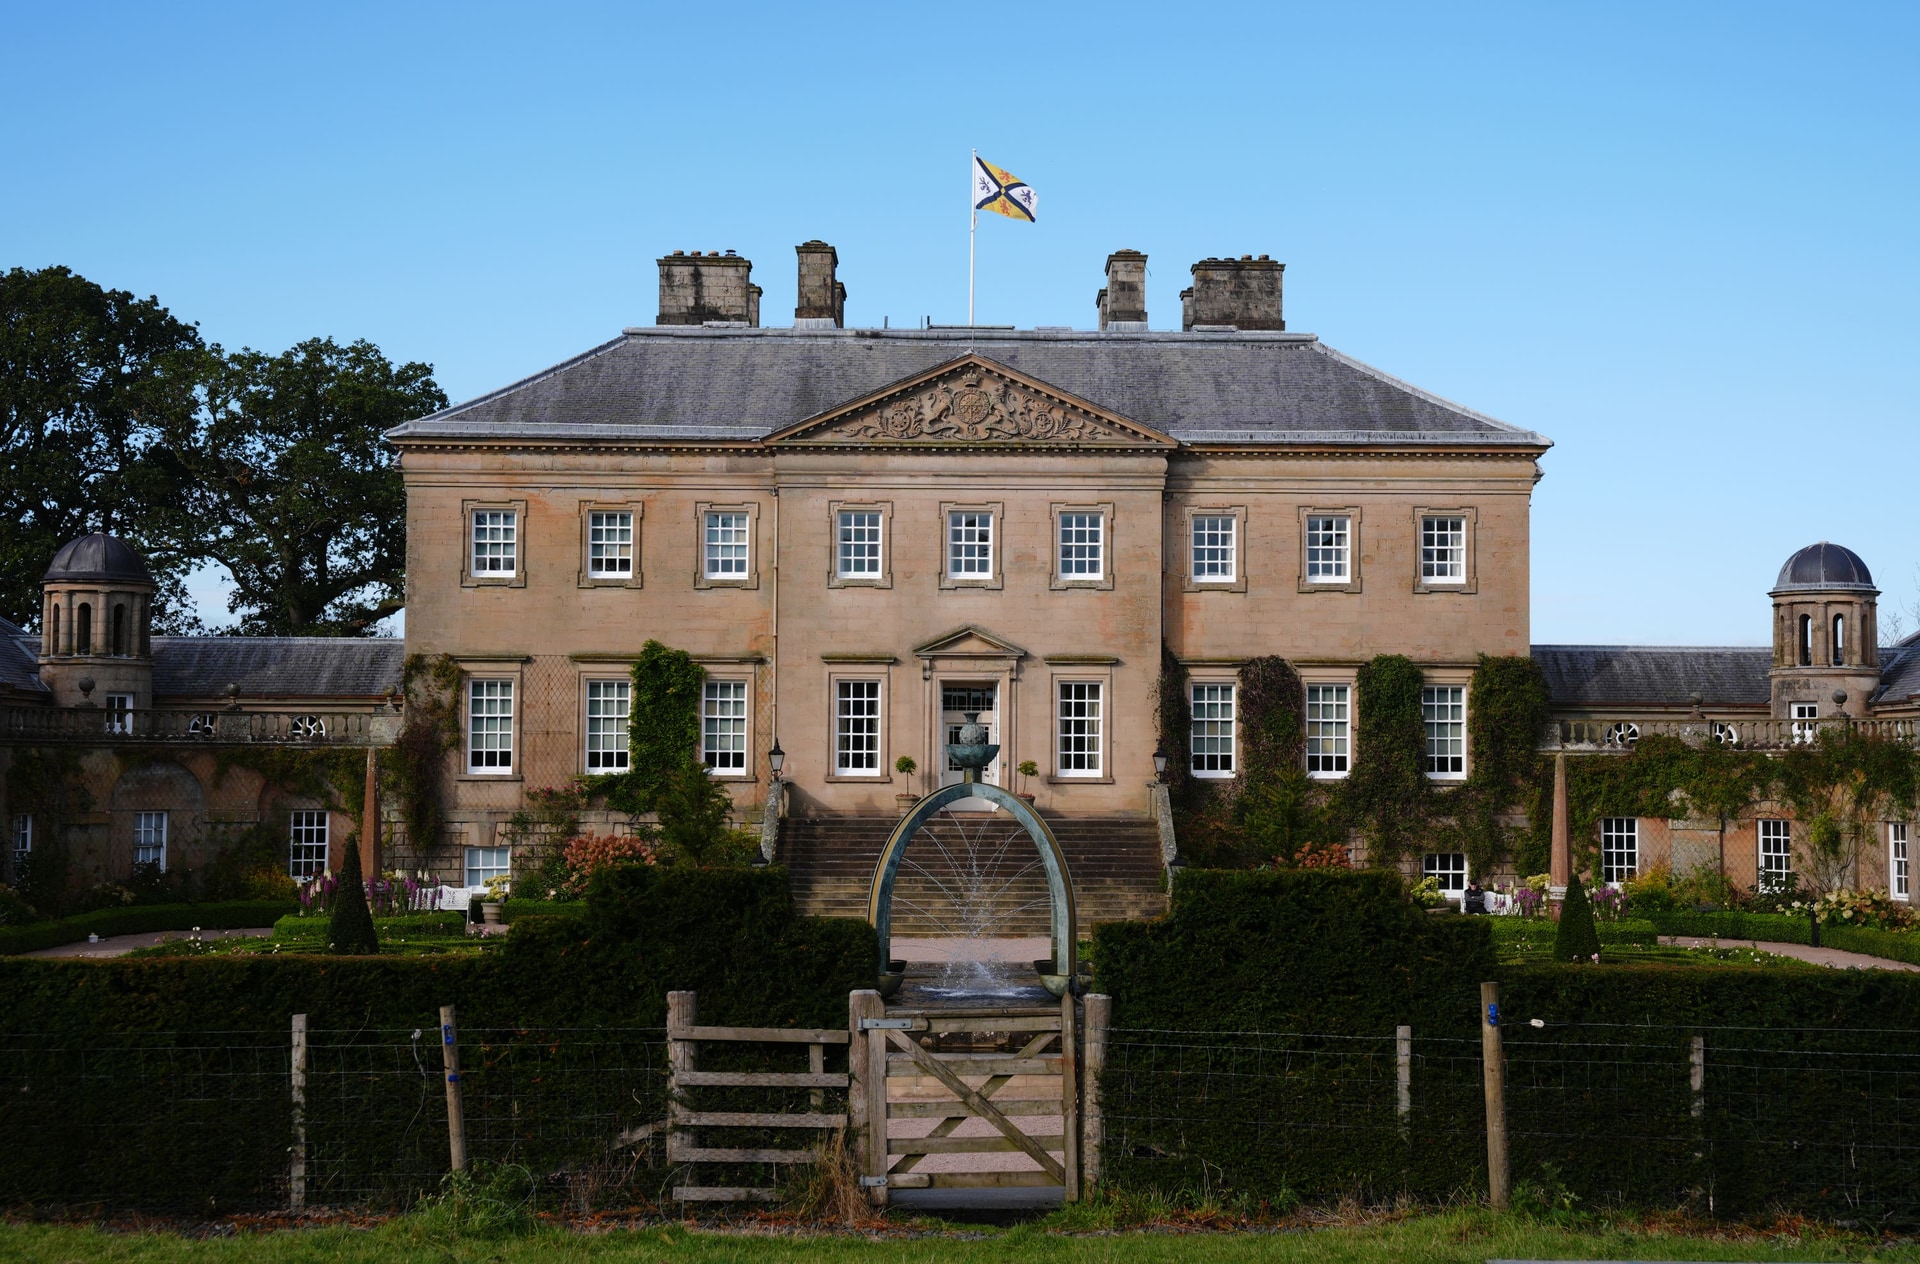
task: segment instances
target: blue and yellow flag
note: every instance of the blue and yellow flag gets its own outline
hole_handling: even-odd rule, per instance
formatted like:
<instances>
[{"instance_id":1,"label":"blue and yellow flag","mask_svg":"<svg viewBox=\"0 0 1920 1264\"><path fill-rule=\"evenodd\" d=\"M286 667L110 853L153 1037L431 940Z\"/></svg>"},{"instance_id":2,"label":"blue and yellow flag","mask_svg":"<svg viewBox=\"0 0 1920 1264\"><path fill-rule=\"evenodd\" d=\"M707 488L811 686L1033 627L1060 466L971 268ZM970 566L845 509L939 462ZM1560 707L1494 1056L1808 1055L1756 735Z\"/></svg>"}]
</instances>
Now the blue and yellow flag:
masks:
<instances>
[{"instance_id":1,"label":"blue and yellow flag","mask_svg":"<svg viewBox=\"0 0 1920 1264\"><path fill-rule=\"evenodd\" d=\"M975 211L987 211L1013 219L1035 222L1037 209L1037 195L1032 189L1005 170L975 156L972 165L972 198Z\"/></svg>"}]
</instances>

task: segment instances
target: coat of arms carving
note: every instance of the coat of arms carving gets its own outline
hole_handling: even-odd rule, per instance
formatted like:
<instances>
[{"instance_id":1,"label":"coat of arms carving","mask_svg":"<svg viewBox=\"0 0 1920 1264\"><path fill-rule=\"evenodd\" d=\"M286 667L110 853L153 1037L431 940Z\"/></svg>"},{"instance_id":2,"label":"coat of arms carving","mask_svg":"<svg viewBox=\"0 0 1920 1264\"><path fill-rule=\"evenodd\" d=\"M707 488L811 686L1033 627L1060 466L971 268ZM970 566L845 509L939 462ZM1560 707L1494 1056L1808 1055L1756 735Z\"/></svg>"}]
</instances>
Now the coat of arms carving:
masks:
<instances>
[{"instance_id":1,"label":"coat of arms carving","mask_svg":"<svg viewBox=\"0 0 1920 1264\"><path fill-rule=\"evenodd\" d=\"M1101 423L1063 404L974 370L952 380L936 382L833 425L821 438L935 442L1029 441L1110 442L1119 437Z\"/></svg>"}]
</instances>

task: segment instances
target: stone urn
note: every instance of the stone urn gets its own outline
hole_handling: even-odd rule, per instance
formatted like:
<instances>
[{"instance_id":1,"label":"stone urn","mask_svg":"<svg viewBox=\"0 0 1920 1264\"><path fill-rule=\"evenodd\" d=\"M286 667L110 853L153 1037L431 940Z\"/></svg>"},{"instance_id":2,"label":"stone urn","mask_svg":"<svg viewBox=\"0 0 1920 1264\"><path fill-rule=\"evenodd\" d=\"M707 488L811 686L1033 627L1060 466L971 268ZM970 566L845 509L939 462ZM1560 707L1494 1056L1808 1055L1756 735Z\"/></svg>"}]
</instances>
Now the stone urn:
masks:
<instances>
[{"instance_id":1,"label":"stone urn","mask_svg":"<svg viewBox=\"0 0 1920 1264\"><path fill-rule=\"evenodd\" d=\"M501 901L483 901L481 905L482 920L485 925L498 925L502 923L503 905Z\"/></svg>"}]
</instances>

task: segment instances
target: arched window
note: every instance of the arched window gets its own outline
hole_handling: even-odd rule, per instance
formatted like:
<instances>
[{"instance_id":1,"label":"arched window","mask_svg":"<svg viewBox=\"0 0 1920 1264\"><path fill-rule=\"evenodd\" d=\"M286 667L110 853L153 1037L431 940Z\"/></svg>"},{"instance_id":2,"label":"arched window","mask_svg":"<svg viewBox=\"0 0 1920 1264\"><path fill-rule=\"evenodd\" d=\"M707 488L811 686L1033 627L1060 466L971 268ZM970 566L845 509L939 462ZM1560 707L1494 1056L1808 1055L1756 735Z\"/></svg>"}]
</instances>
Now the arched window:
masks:
<instances>
[{"instance_id":1,"label":"arched window","mask_svg":"<svg viewBox=\"0 0 1920 1264\"><path fill-rule=\"evenodd\" d=\"M111 621L111 653L115 656L123 656L127 652L126 637L126 607L121 604L115 604L112 610Z\"/></svg>"},{"instance_id":2,"label":"arched window","mask_svg":"<svg viewBox=\"0 0 1920 1264\"><path fill-rule=\"evenodd\" d=\"M60 619L61 609L59 603L56 601L51 604L49 623L48 650L49 655L60 653Z\"/></svg>"},{"instance_id":3,"label":"arched window","mask_svg":"<svg viewBox=\"0 0 1920 1264\"><path fill-rule=\"evenodd\" d=\"M1845 664L1845 615L1835 614L1832 620L1832 637L1831 656L1832 664L1837 666Z\"/></svg>"},{"instance_id":4,"label":"arched window","mask_svg":"<svg viewBox=\"0 0 1920 1264\"><path fill-rule=\"evenodd\" d=\"M1799 618L1799 664L1803 666L1811 666L1813 662L1811 616L1803 614Z\"/></svg>"},{"instance_id":5,"label":"arched window","mask_svg":"<svg viewBox=\"0 0 1920 1264\"><path fill-rule=\"evenodd\" d=\"M92 654L91 638L91 604L82 602L77 606L76 618L75 653L83 655Z\"/></svg>"}]
</instances>

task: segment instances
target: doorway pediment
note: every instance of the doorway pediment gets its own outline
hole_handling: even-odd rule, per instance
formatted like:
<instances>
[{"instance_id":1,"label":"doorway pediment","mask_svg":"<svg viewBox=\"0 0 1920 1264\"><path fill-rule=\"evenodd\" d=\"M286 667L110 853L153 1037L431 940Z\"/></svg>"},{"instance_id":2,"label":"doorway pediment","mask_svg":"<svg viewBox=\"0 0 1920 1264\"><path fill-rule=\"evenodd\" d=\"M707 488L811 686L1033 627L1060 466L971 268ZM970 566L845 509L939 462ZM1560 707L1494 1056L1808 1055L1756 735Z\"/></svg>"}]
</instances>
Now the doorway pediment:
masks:
<instances>
[{"instance_id":1,"label":"doorway pediment","mask_svg":"<svg viewBox=\"0 0 1920 1264\"><path fill-rule=\"evenodd\" d=\"M774 446L1006 447L1013 448L1169 449L1178 446L1172 438L977 354L969 354L770 435L765 443Z\"/></svg>"},{"instance_id":2,"label":"doorway pediment","mask_svg":"<svg viewBox=\"0 0 1920 1264\"><path fill-rule=\"evenodd\" d=\"M914 648L913 654L922 660L945 659L998 660L1004 661L1022 659L1028 654L1025 649L972 625L966 625Z\"/></svg>"}]
</instances>

